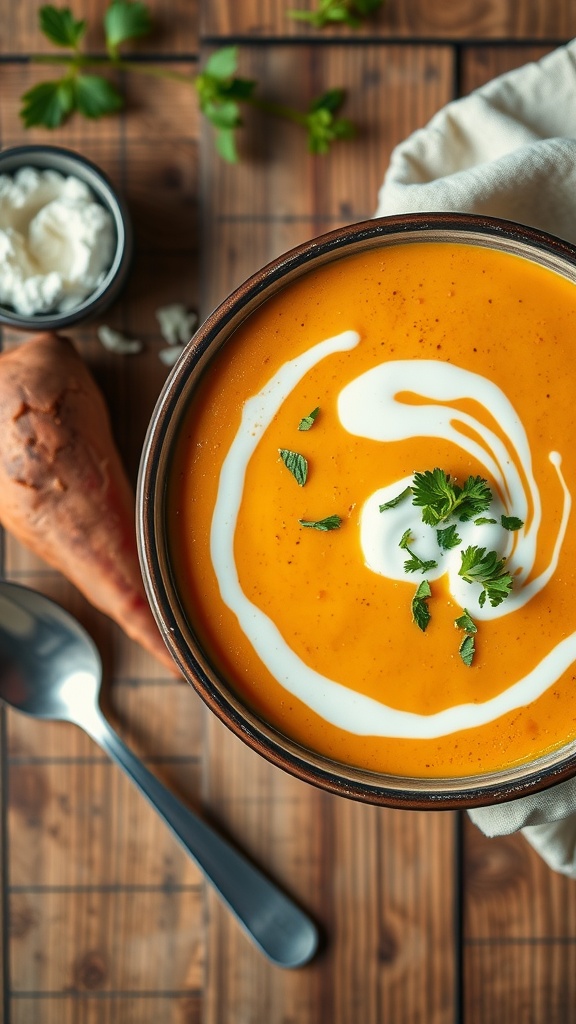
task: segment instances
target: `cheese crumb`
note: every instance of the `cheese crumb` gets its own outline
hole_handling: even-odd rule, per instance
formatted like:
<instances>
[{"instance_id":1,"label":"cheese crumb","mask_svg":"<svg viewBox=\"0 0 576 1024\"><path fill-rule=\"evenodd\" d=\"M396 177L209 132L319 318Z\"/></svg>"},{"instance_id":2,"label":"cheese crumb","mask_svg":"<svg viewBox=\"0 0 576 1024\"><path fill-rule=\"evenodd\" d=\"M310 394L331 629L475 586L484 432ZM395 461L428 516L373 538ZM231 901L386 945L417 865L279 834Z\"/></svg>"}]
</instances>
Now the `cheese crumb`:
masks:
<instances>
[{"instance_id":1,"label":"cheese crumb","mask_svg":"<svg viewBox=\"0 0 576 1024\"><path fill-rule=\"evenodd\" d=\"M106 325L102 325L97 328L97 335L103 346L109 351L119 354L136 354L142 351L142 342L135 339L129 339L120 332L111 328Z\"/></svg>"}]
</instances>

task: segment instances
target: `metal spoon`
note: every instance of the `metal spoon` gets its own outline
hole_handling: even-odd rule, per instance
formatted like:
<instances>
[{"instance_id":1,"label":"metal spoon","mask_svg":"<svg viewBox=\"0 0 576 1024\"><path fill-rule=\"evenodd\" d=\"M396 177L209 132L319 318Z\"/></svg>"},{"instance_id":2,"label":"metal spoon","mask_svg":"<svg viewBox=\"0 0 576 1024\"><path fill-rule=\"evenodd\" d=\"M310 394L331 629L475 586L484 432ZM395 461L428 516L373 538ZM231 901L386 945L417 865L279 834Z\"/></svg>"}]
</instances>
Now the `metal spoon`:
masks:
<instances>
[{"instance_id":1,"label":"metal spoon","mask_svg":"<svg viewBox=\"0 0 576 1024\"><path fill-rule=\"evenodd\" d=\"M127 774L156 810L214 887L252 940L271 961L282 967L300 967L312 958L318 946L318 932L313 922L283 893L248 860L177 799L150 773L113 730L100 709L99 696L102 673L100 656L91 638L71 615L45 596L16 584L0 581L0 699L20 711L35 717L68 721L80 726Z\"/></svg>"}]
</instances>

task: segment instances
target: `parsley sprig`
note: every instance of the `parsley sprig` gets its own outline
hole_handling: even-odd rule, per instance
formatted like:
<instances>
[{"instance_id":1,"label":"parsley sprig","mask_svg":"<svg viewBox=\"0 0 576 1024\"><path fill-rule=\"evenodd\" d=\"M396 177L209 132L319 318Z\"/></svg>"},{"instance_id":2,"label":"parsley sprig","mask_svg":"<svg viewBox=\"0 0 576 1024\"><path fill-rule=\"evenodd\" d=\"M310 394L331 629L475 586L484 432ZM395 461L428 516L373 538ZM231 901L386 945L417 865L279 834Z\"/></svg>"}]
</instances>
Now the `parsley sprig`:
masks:
<instances>
[{"instance_id":1,"label":"parsley sprig","mask_svg":"<svg viewBox=\"0 0 576 1024\"><path fill-rule=\"evenodd\" d=\"M513 585L513 576L507 571L505 558L501 557L494 551L486 551L485 547L471 546L461 553L461 566L458 574L468 583L479 583L483 588L479 596L479 605L483 607L487 599L492 607L498 607L511 592Z\"/></svg>"},{"instance_id":2,"label":"parsley sprig","mask_svg":"<svg viewBox=\"0 0 576 1024\"><path fill-rule=\"evenodd\" d=\"M492 501L492 493L486 481L479 476L469 476L461 488L448 474L438 468L433 470L414 474L412 486L413 504L422 508L422 521L428 525L435 526L454 516L462 523L475 519L488 509Z\"/></svg>"},{"instance_id":3,"label":"parsley sprig","mask_svg":"<svg viewBox=\"0 0 576 1024\"><path fill-rule=\"evenodd\" d=\"M335 24L344 24L353 28L359 28L363 20L371 16L383 6L384 0L318 0L318 5L315 11L290 10L287 15L294 20L307 22L316 28L321 28Z\"/></svg>"},{"instance_id":4,"label":"parsley sprig","mask_svg":"<svg viewBox=\"0 0 576 1024\"><path fill-rule=\"evenodd\" d=\"M307 136L309 151L314 154L326 154L333 142L351 137L355 132L351 122L339 115L345 99L344 89L331 89L314 99L305 111L268 101L256 94L257 82L237 77L238 51L236 46L226 47L212 54L199 75L193 76L125 57L121 51L124 44L148 35L152 30L152 20L148 6L140 0L113 0L104 12L103 27L106 56L96 56L83 53L81 47L88 26L86 19L77 19L69 8L46 5L39 8L39 28L53 44L65 51L56 55L33 55L31 62L62 66L65 72L61 77L35 85L23 95L20 115L26 128L41 126L51 129L58 128L75 112L92 119L115 113L124 106L124 97L113 82L95 71L121 71L170 80L195 89L201 112L215 127L217 152L228 162L237 162L236 131L242 125L241 107L249 104L275 117L286 119L304 128Z\"/></svg>"},{"instance_id":5,"label":"parsley sprig","mask_svg":"<svg viewBox=\"0 0 576 1024\"><path fill-rule=\"evenodd\" d=\"M404 572L411 572L420 571L424 573L436 567L438 563L434 560L424 560L414 553L409 546L411 542L411 530L407 529L404 533L399 543L399 547L409 553L410 558L404 562Z\"/></svg>"}]
</instances>

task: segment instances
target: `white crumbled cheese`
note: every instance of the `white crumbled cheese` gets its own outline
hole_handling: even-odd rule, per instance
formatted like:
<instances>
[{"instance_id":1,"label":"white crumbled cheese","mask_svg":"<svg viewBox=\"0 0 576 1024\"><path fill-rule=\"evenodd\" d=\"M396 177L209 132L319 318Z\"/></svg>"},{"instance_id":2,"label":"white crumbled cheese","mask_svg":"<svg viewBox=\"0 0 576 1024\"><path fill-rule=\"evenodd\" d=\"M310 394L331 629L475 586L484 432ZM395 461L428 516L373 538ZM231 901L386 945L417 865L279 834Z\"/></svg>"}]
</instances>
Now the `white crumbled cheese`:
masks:
<instances>
[{"instance_id":1,"label":"white crumbled cheese","mask_svg":"<svg viewBox=\"0 0 576 1024\"><path fill-rule=\"evenodd\" d=\"M121 332L113 329L106 325L100 325L97 329L97 335L103 346L109 351L119 354L136 354L142 351L142 342L138 340L125 337Z\"/></svg>"},{"instance_id":2,"label":"white crumbled cheese","mask_svg":"<svg viewBox=\"0 0 576 1024\"><path fill-rule=\"evenodd\" d=\"M167 348L160 349L158 353L159 358L163 364L169 367L173 367L180 357L183 351L182 345L172 345Z\"/></svg>"},{"instance_id":3,"label":"white crumbled cheese","mask_svg":"<svg viewBox=\"0 0 576 1024\"><path fill-rule=\"evenodd\" d=\"M91 191L80 179L51 170L42 171L27 167L19 170L14 176L0 175L0 304L11 307L20 315L29 316L40 313L69 311L77 306L99 286L112 262L115 242L113 220L109 212L95 200Z\"/></svg>"},{"instance_id":4,"label":"white crumbled cheese","mask_svg":"<svg viewBox=\"0 0 576 1024\"><path fill-rule=\"evenodd\" d=\"M180 303L173 303L156 310L156 316L158 320L162 336L169 345L174 346L187 343L192 336L198 322L198 317L196 313L188 311L185 305Z\"/></svg>"}]
</instances>

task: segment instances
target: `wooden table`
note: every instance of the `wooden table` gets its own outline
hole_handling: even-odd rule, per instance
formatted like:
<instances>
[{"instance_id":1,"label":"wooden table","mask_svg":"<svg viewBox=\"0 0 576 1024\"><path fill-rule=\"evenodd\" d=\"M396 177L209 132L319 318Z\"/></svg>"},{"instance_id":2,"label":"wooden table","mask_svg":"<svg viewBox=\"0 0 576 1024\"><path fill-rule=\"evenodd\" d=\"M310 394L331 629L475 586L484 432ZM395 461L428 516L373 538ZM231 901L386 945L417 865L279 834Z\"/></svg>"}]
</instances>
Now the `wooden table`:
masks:
<instances>
[{"instance_id":1,"label":"wooden table","mask_svg":"<svg viewBox=\"0 0 576 1024\"><path fill-rule=\"evenodd\" d=\"M164 827L122 774L73 726L34 722L4 711L0 717L3 982L4 1024L464 1024L565 1024L576 1019L576 884L550 872L520 836L488 841L457 813L406 813L355 804L309 788L263 762L206 712L191 688L170 678L59 577L6 536L3 547L4 573L58 598L86 625L102 650L113 718L128 742L167 785L225 832L314 914L326 933L326 949L309 967L291 973L272 967L255 951ZM101 165L128 199L137 234L137 256L128 289L104 320L145 342L143 354L124 358L104 352L90 323L72 334L106 393L119 446L134 479L146 425L166 372L157 356L162 343L154 313L161 304L180 300L205 315L234 285L279 252L326 229L371 216L392 147L454 97L547 52L576 34L576 10L571 0L389 0L380 16L360 31L314 31L287 19L282 0L152 0L158 33L134 49L160 66L193 73L215 47L238 42L241 75L258 79L262 96L303 106L325 88L344 84L350 92L346 112L359 125L359 136L322 159L310 158L297 129L250 113L241 140L242 164L227 167L214 154L211 128L200 123L193 91L179 85L126 76L127 111L99 122L72 121L57 132L21 129L18 96L47 73L25 57L50 48L36 29L37 0L4 1L0 25L0 146L47 141L75 148ZM95 21L104 9L104 0L74 0L74 11ZM100 34L89 31L89 48L101 50ZM5 347L21 340L4 332Z\"/></svg>"}]
</instances>

